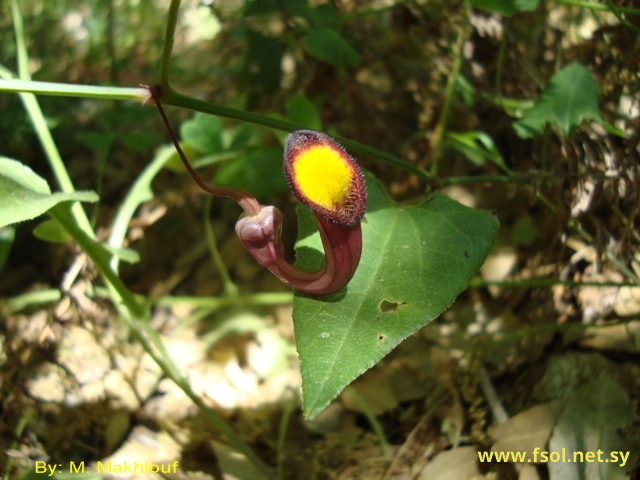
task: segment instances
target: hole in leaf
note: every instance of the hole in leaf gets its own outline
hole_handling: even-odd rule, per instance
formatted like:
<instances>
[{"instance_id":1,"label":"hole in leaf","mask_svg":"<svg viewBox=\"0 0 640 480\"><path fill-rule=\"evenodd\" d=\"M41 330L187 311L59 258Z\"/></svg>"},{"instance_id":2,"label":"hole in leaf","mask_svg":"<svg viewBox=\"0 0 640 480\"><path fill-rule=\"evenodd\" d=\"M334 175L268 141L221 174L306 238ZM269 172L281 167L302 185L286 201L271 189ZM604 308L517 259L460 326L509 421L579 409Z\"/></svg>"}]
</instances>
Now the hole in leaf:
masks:
<instances>
[{"instance_id":1,"label":"hole in leaf","mask_svg":"<svg viewBox=\"0 0 640 480\"><path fill-rule=\"evenodd\" d=\"M383 334L379 334L378 337L378 341L381 341L385 339L385 336Z\"/></svg>"},{"instance_id":2,"label":"hole in leaf","mask_svg":"<svg viewBox=\"0 0 640 480\"><path fill-rule=\"evenodd\" d=\"M390 302L386 300L383 300L380 304L379 308L382 313L395 313L398 309L398 308L403 305L407 303L405 302Z\"/></svg>"}]
</instances>

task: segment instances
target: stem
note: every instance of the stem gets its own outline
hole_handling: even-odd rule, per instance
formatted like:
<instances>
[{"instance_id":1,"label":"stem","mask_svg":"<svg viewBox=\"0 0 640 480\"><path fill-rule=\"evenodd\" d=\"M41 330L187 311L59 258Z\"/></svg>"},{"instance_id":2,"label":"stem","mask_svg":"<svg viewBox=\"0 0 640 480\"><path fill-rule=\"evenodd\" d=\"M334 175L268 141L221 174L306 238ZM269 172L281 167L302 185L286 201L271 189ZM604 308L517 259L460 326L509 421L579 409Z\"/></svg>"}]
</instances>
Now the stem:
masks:
<instances>
[{"instance_id":1,"label":"stem","mask_svg":"<svg viewBox=\"0 0 640 480\"><path fill-rule=\"evenodd\" d=\"M146 318L146 310L143 306L127 288L115 272L111 269L109 264L110 256L102 246L80 226L77 223L77 218L65 209L64 203L52 208L48 212L73 238L74 240L91 259L105 279L115 290L124 304L134 317L141 318Z\"/></svg>"},{"instance_id":2,"label":"stem","mask_svg":"<svg viewBox=\"0 0 640 480\"><path fill-rule=\"evenodd\" d=\"M208 309L212 311L225 307L243 305L259 305L266 306L290 304L293 300L293 292L273 292L271 293L260 293L240 295L236 297L204 297L174 296L160 297L154 301L154 305L169 307L179 305L188 305L196 307Z\"/></svg>"},{"instance_id":3,"label":"stem","mask_svg":"<svg viewBox=\"0 0 640 480\"><path fill-rule=\"evenodd\" d=\"M129 312L123 312L122 317L136 338L147 352L160 367L166 376L182 389L185 393L198 407L205 416L268 478L274 478L269 469L257 456L218 415L213 412L191 388L172 360L158 334L151 326L148 321L141 320L149 317L145 308L126 287L119 277L109 266L109 256L105 252L101 245L91 238L75 224L75 219L68 210L68 205L60 204L49 210L49 214L70 234L82 249L91 259L105 279L118 293Z\"/></svg>"},{"instance_id":4,"label":"stem","mask_svg":"<svg viewBox=\"0 0 640 480\"><path fill-rule=\"evenodd\" d=\"M469 22L469 0L464 0L463 7L463 24L460 30L455 46L455 55L452 70L448 78L443 105L439 120L434 133L434 145L430 173L432 177L436 177L438 173L439 162L444 143L443 141L450 115L450 109L453 98L453 93L461 68L465 41L467 37L467 33Z\"/></svg>"},{"instance_id":5,"label":"stem","mask_svg":"<svg viewBox=\"0 0 640 480\"><path fill-rule=\"evenodd\" d=\"M304 127L282 120L206 102L181 94L170 88L162 90L161 99L164 104L189 109L200 112L238 120L266 127L289 132L304 129ZM345 147L353 151L376 158L415 175L419 178L428 181L432 179L432 175L420 168L405 160L372 147L341 137L331 137Z\"/></svg>"},{"instance_id":6,"label":"stem","mask_svg":"<svg viewBox=\"0 0 640 480\"><path fill-rule=\"evenodd\" d=\"M0 80L0 91L6 92L17 93L23 92L43 95L54 96L119 100L129 100L143 102L148 96L148 91L142 87L131 88L69 84L59 83L11 79L13 80Z\"/></svg>"},{"instance_id":7,"label":"stem","mask_svg":"<svg viewBox=\"0 0 640 480\"><path fill-rule=\"evenodd\" d=\"M285 447L287 431L289 424L290 418L296 406L295 400L288 400L285 404L283 409L279 427L277 446L277 480L284 480L284 474L283 465L285 457Z\"/></svg>"},{"instance_id":8,"label":"stem","mask_svg":"<svg viewBox=\"0 0 640 480\"><path fill-rule=\"evenodd\" d=\"M465 176L447 177L440 179L438 184L441 188L454 185L472 184L481 183L489 183L502 184L506 183L525 184L531 183L532 176L520 175L512 175L508 176L494 175L476 175L474 176Z\"/></svg>"},{"instance_id":9,"label":"stem","mask_svg":"<svg viewBox=\"0 0 640 480\"><path fill-rule=\"evenodd\" d=\"M612 12L621 23L622 24L631 29L637 31L635 32L640 32L640 28L630 22L623 17L621 11L614 6L611 1L612 0L605 0L607 1L607 5Z\"/></svg>"},{"instance_id":10,"label":"stem","mask_svg":"<svg viewBox=\"0 0 640 480\"><path fill-rule=\"evenodd\" d=\"M541 287L546 288L561 285L569 287L585 287L589 286L598 287L632 287L637 286L633 283L613 282L592 282L584 281L562 280L550 278L535 278L499 281L491 281L485 280L477 276L469 282L467 286L479 288L482 287L495 286L503 288L532 288Z\"/></svg>"},{"instance_id":11,"label":"stem","mask_svg":"<svg viewBox=\"0 0 640 480\"><path fill-rule=\"evenodd\" d=\"M24 33L24 28L23 19L18 5L17 0L12 0L11 3L12 18L14 26L14 30L16 39L17 61L18 76L24 80L30 80L30 74L28 68L28 54L26 46L26 37Z\"/></svg>"},{"instance_id":12,"label":"stem","mask_svg":"<svg viewBox=\"0 0 640 480\"><path fill-rule=\"evenodd\" d=\"M161 90L165 91L169 89L169 70L172 51L174 43L175 31L177 23L177 18L181 0L172 0L169 9L166 28L160 67L160 80Z\"/></svg>"},{"instance_id":13,"label":"stem","mask_svg":"<svg viewBox=\"0 0 640 480\"><path fill-rule=\"evenodd\" d=\"M510 17L504 18L502 33L502 37L500 43L497 60L496 73L495 85L496 95L499 99L502 97L502 83L504 62L506 57L507 48L508 42L507 37L508 37L507 33L510 23Z\"/></svg>"},{"instance_id":14,"label":"stem","mask_svg":"<svg viewBox=\"0 0 640 480\"><path fill-rule=\"evenodd\" d=\"M74 187L47 125L45 118L35 95L28 93L19 93L20 97L31 121L52 169L62 191L69 193L76 191ZM22 19L17 0L12 0L11 4L18 56L18 68L21 79L26 81L30 79L28 68L28 54ZM90 235L93 235L93 230L87 216L79 203L74 202L72 211L82 229ZM11 78L10 72L0 71L0 76Z\"/></svg>"}]
</instances>

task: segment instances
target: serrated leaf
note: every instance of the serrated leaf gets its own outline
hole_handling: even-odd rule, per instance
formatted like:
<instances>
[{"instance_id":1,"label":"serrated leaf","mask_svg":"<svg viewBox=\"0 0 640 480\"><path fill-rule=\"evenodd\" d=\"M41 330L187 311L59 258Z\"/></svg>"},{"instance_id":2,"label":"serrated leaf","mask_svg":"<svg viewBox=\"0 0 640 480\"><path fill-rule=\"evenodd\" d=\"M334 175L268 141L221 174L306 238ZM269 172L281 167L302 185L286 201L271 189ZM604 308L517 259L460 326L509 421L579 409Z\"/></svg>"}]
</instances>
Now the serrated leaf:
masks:
<instances>
[{"instance_id":1,"label":"serrated leaf","mask_svg":"<svg viewBox=\"0 0 640 480\"><path fill-rule=\"evenodd\" d=\"M363 253L358 269L348 286L336 294L320 297L296 293L294 300L294 326L301 367L304 411L307 418L313 418L354 379L376 363L406 337L428 323L449 307L481 266L494 240L499 224L497 218L489 212L468 208L438 193L418 205L406 206L396 204L388 198L375 178L367 174L368 208L363 225ZM301 207L299 218L300 235L296 247L298 267L313 272L322 267L325 260L311 211Z\"/></svg>"},{"instance_id":2,"label":"serrated leaf","mask_svg":"<svg viewBox=\"0 0 640 480\"><path fill-rule=\"evenodd\" d=\"M194 149L202 153L217 153L223 149L222 134L222 123L219 117L205 114L199 112L195 114L194 118L183 123L180 128L180 134L185 143Z\"/></svg>"},{"instance_id":3,"label":"serrated leaf","mask_svg":"<svg viewBox=\"0 0 640 480\"><path fill-rule=\"evenodd\" d=\"M304 43L309 53L314 57L330 64L337 68L341 68L352 65L356 65L360 63L361 59L359 55L343 37L334 29L323 27L314 30L306 36Z\"/></svg>"},{"instance_id":4,"label":"serrated leaf","mask_svg":"<svg viewBox=\"0 0 640 480\"><path fill-rule=\"evenodd\" d=\"M553 124L559 127L565 134L569 134L584 121L602 122L598 104L598 85L592 77L587 68L579 64L573 63L554 74L551 80L531 109L527 111L522 119L514 123L514 129L521 138L529 138L543 133L547 124Z\"/></svg>"},{"instance_id":5,"label":"serrated leaf","mask_svg":"<svg viewBox=\"0 0 640 480\"><path fill-rule=\"evenodd\" d=\"M533 11L538 7L539 0L471 0L471 5L474 7L508 16L520 12L526 12Z\"/></svg>"},{"instance_id":6,"label":"serrated leaf","mask_svg":"<svg viewBox=\"0 0 640 480\"><path fill-rule=\"evenodd\" d=\"M549 452L562 452L563 458L570 461L553 461L548 463L550 480L595 479L621 480L629 478L629 473L637 461L639 448L638 442L629 437L620 434L621 429L637 419L627 393L615 380L605 374L601 374L585 385L573 391L564 407L549 443ZM588 453L594 456L590 459L585 457Z\"/></svg>"},{"instance_id":7,"label":"serrated leaf","mask_svg":"<svg viewBox=\"0 0 640 480\"><path fill-rule=\"evenodd\" d=\"M61 202L76 201L94 202L98 200L98 196L93 192L51 193L48 185L45 180L36 174L27 166L17 161L0 156L0 227L32 219L44 213L51 208Z\"/></svg>"}]
</instances>

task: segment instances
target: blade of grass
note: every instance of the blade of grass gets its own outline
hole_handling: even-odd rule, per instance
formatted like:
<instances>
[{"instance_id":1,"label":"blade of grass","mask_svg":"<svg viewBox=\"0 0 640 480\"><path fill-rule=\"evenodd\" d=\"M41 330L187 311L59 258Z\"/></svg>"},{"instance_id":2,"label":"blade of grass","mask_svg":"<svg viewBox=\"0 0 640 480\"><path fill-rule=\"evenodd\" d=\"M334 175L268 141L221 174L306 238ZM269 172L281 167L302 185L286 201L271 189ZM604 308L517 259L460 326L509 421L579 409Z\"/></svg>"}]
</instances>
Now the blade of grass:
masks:
<instances>
[{"instance_id":1,"label":"blade of grass","mask_svg":"<svg viewBox=\"0 0 640 480\"><path fill-rule=\"evenodd\" d=\"M171 158L174 152L173 148L163 148L156 152L154 159L150 162L140 174L130 189L126 197L120 206L112 223L111 232L107 241L108 245L115 248L122 248L129 224L136 210L140 204L153 198L153 194L151 190L151 183L158 173ZM119 259L115 255L111 260L110 264L114 271L118 273L119 263Z\"/></svg>"}]
</instances>

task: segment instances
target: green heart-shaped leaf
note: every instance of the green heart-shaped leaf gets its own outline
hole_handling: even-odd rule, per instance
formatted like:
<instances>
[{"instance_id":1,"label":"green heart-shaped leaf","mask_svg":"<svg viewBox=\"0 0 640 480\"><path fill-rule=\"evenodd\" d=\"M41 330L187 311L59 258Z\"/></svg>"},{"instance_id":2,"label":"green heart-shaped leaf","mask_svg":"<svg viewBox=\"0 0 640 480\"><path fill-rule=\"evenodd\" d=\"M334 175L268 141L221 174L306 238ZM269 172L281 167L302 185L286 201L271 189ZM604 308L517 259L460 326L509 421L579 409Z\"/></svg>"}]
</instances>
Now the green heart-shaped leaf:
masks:
<instances>
[{"instance_id":1,"label":"green heart-shaped leaf","mask_svg":"<svg viewBox=\"0 0 640 480\"><path fill-rule=\"evenodd\" d=\"M389 199L376 179L367 174L368 196L367 214L362 225L363 239L363 253L358 269L348 286L336 294L321 297L296 293L294 300L294 326L301 367L304 411L307 418L313 418L354 379L376 363L405 338L434 319L451 304L479 269L490 249L499 227L496 216L486 211L471 209L437 193L422 203L410 206L398 205ZM298 267L311 271L323 268L324 258L313 214L301 206L299 214L299 240L296 246Z\"/></svg>"}]
</instances>

